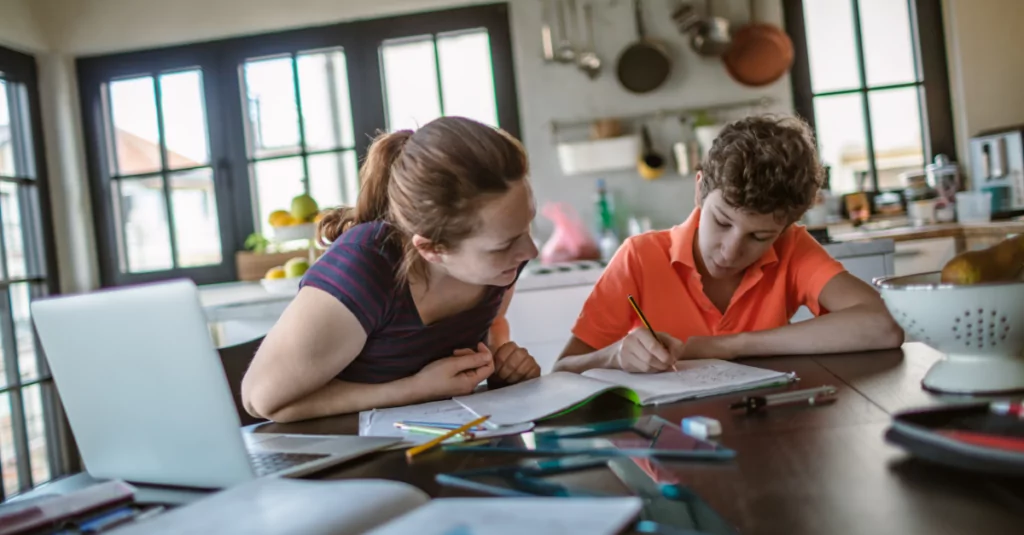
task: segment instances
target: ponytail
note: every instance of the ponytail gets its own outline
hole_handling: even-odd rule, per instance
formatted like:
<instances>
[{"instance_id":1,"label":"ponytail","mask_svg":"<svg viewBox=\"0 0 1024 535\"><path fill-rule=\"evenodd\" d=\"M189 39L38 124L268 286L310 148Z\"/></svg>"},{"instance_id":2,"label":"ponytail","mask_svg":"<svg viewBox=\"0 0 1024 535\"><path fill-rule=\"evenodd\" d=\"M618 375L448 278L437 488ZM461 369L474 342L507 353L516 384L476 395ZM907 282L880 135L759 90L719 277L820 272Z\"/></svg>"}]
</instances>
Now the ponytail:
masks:
<instances>
[{"instance_id":1,"label":"ponytail","mask_svg":"<svg viewBox=\"0 0 1024 535\"><path fill-rule=\"evenodd\" d=\"M389 220L388 205L388 190L391 179L393 165L401 154L406 143L414 132L410 130L400 130L392 133L382 133L372 142L360 173L360 192L354 207L341 207L326 212L317 226L316 243L326 247L352 226L372 221Z\"/></svg>"}]
</instances>

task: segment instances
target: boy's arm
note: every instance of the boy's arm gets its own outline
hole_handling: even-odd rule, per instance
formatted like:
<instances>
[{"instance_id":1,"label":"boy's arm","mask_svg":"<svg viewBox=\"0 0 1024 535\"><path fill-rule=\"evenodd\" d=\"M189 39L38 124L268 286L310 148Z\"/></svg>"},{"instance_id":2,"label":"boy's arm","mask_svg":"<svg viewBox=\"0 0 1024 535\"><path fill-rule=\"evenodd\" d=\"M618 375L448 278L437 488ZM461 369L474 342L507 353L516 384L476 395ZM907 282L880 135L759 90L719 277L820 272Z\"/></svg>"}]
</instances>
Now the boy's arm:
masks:
<instances>
[{"instance_id":1,"label":"boy's arm","mask_svg":"<svg viewBox=\"0 0 1024 535\"><path fill-rule=\"evenodd\" d=\"M672 353L667 347L677 347L682 343L662 333L662 342L658 342L645 328L634 328L637 318L626 297L633 294L643 307L643 296L640 291L640 262L633 241L627 240L609 263L586 301L573 329L571 338L554 366L554 371L566 371L578 373L595 368L613 368L636 372L652 372L669 370L674 364Z\"/></svg>"},{"instance_id":2,"label":"boy's arm","mask_svg":"<svg viewBox=\"0 0 1024 535\"><path fill-rule=\"evenodd\" d=\"M904 343L904 333L892 318L880 296L870 285L844 271L832 278L821 291L818 299L820 306L830 313L809 320L769 330L716 337L691 337L684 346L682 358L731 358L755 356L818 354L865 351L895 348Z\"/></svg>"}]
</instances>

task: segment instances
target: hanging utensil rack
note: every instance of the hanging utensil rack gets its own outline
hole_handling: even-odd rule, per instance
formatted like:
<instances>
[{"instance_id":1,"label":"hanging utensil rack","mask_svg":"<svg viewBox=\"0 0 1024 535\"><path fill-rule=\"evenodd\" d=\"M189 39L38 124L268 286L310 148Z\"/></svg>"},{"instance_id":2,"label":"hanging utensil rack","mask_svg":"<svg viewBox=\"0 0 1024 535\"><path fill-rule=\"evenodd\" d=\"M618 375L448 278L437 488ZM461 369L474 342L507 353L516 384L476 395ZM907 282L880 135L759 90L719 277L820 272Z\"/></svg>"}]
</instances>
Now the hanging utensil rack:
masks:
<instances>
[{"instance_id":1,"label":"hanging utensil rack","mask_svg":"<svg viewBox=\"0 0 1024 535\"><path fill-rule=\"evenodd\" d=\"M625 124L635 124L651 120L659 120L670 117L675 117L681 120L690 120L701 113L710 114L718 112L729 111L745 108L767 108L776 102L774 98L765 96L760 98L734 102L701 106L695 106L680 108L669 108L640 113L611 116L602 116L601 119L615 119ZM552 134L557 141L558 134L563 131L590 127L597 118L590 118L553 120L549 123Z\"/></svg>"}]
</instances>

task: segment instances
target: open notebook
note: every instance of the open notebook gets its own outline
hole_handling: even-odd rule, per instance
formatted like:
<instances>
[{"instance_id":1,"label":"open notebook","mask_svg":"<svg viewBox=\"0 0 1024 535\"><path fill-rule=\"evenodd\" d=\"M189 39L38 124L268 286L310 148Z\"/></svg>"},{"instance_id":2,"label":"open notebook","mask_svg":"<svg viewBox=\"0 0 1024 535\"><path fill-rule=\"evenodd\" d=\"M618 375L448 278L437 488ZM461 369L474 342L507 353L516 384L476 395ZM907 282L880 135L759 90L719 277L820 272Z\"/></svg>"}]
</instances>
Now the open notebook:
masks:
<instances>
[{"instance_id":1,"label":"open notebook","mask_svg":"<svg viewBox=\"0 0 1024 535\"><path fill-rule=\"evenodd\" d=\"M581 375L567 372L556 372L525 382L496 390L453 398L474 415L490 415L492 423L503 426L521 424L534 421L570 410L600 394L611 391L621 394L640 405L654 405L788 383L796 379L794 374L769 370L722 360L705 359L676 362L678 371L655 374L635 374L616 370L600 369L588 370Z\"/></svg>"},{"instance_id":2,"label":"open notebook","mask_svg":"<svg viewBox=\"0 0 1024 535\"><path fill-rule=\"evenodd\" d=\"M394 535L414 533L421 535L565 535L569 534L608 535L619 533L637 518L642 506L640 499L633 497L586 498L446 498L432 500L420 489L404 483L381 480L312 481L277 478L264 478L223 491L152 519L116 529L117 535L150 534L215 533L222 535L265 535L285 533L348 535Z\"/></svg>"}]
</instances>

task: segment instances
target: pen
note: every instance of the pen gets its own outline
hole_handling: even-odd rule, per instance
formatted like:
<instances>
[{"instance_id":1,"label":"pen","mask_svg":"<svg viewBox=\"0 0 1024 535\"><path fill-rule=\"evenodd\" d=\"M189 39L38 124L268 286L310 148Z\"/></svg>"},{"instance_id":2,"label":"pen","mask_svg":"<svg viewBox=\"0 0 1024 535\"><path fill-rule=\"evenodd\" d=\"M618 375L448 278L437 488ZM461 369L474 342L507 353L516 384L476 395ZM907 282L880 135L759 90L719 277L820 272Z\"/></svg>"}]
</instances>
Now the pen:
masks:
<instances>
[{"instance_id":1,"label":"pen","mask_svg":"<svg viewBox=\"0 0 1024 535\"><path fill-rule=\"evenodd\" d=\"M451 437L458 435L477 425L481 424L489 419L490 415L486 415L461 426L456 429L449 431L443 435L436 437L430 441L421 445L412 448L406 451L406 455L407 461L412 461L413 457L425 451L432 449Z\"/></svg>"},{"instance_id":2,"label":"pen","mask_svg":"<svg viewBox=\"0 0 1024 535\"><path fill-rule=\"evenodd\" d=\"M434 435L444 435L453 429L444 428L421 425L412 425L399 422L395 422L395 427L399 429L419 433ZM467 431L463 431L463 432L457 434L467 439L472 439L475 435L471 432Z\"/></svg>"},{"instance_id":3,"label":"pen","mask_svg":"<svg viewBox=\"0 0 1024 535\"><path fill-rule=\"evenodd\" d=\"M654 338L663 348L668 349L655 332L631 294L630 293L627 297L632 307L646 328ZM672 367L673 372L678 370L673 362Z\"/></svg>"},{"instance_id":4,"label":"pen","mask_svg":"<svg viewBox=\"0 0 1024 535\"><path fill-rule=\"evenodd\" d=\"M422 426L434 428L449 429L454 429L459 427L463 424L458 423L430 422L426 421L401 421L395 423L396 427L400 424L414 426ZM477 432L486 431L488 428L484 426L477 426L470 429L471 432Z\"/></svg>"},{"instance_id":5,"label":"pen","mask_svg":"<svg viewBox=\"0 0 1024 535\"><path fill-rule=\"evenodd\" d=\"M834 401L837 390L834 386L826 385L825 386L762 396L755 396L745 397L741 400L730 405L729 409L744 409L748 412L753 412L769 407L800 404L815 405Z\"/></svg>"}]
</instances>

